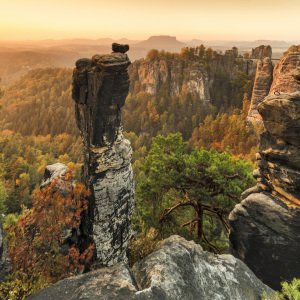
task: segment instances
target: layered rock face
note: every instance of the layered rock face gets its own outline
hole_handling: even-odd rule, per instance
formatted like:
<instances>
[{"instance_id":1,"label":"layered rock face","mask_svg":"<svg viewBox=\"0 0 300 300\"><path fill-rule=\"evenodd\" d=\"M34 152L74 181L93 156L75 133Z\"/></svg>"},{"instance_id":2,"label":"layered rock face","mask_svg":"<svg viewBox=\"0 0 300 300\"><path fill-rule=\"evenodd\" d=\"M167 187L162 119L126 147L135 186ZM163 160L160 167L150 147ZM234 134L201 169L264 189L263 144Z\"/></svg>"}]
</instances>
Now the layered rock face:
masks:
<instances>
[{"instance_id":1,"label":"layered rock face","mask_svg":"<svg viewBox=\"0 0 300 300\"><path fill-rule=\"evenodd\" d=\"M229 217L231 230L230 235L231 253L245 262L256 275L266 284L275 289L280 289L280 282L300 277L300 262L299 257L300 247L300 127L300 92L290 94L270 95L257 107L263 121L266 130L262 133L258 158L259 169L255 170L254 174L257 179L257 185L243 193L244 200L234 208Z\"/></svg>"},{"instance_id":2,"label":"layered rock face","mask_svg":"<svg viewBox=\"0 0 300 300\"><path fill-rule=\"evenodd\" d=\"M259 281L245 264L231 255L222 255L216 256L211 253L203 251L200 245L190 242L179 236L172 236L163 242L161 246L151 254L133 266L132 273L129 267L122 263L68 279L63 280L29 297L30 300L40 299L55 300L94 300L98 299L147 300L177 300L208 299L229 300L227 299L241 300L260 299L260 295L263 291L272 292L272 290Z\"/></svg>"},{"instance_id":3,"label":"layered rock face","mask_svg":"<svg viewBox=\"0 0 300 300\"><path fill-rule=\"evenodd\" d=\"M209 92L209 77L206 71L202 65L198 63L193 64L189 69L188 73L183 76L184 62L182 59L175 59L171 62L169 62L164 58L160 60L155 60L141 65L138 70L139 77L139 81L142 85L145 84L147 93L154 95L167 83L170 87L170 95L179 95L184 84L186 87L188 92L195 94L199 100L205 101L210 99Z\"/></svg>"},{"instance_id":4,"label":"layered rock face","mask_svg":"<svg viewBox=\"0 0 300 300\"><path fill-rule=\"evenodd\" d=\"M292 93L298 91L300 91L300 89L298 85L294 80L292 74L293 71L298 67L300 67L300 53L298 52L289 52L280 59L279 63L275 66L273 74L273 79L272 86L271 86L269 94L273 94L276 91L288 93Z\"/></svg>"},{"instance_id":5,"label":"layered rock face","mask_svg":"<svg viewBox=\"0 0 300 300\"><path fill-rule=\"evenodd\" d=\"M265 96L273 94L277 92L282 93L292 93L300 90L299 85L295 82L293 78L293 74L297 69L300 65L300 53L296 52L290 52L283 56L275 67L273 66L272 61L268 58L266 58L262 61L258 61L254 87L253 90L250 107L248 115L248 119L251 121L255 120L261 122L262 119L257 110L258 104L262 102Z\"/></svg>"},{"instance_id":6,"label":"layered rock face","mask_svg":"<svg viewBox=\"0 0 300 300\"><path fill-rule=\"evenodd\" d=\"M0 219L0 285L5 279L5 278L9 273L11 268L10 261L8 253L7 244L6 246L5 239L6 235L2 227L2 224Z\"/></svg>"},{"instance_id":7,"label":"layered rock face","mask_svg":"<svg viewBox=\"0 0 300 300\"><path fill-rule=\"evenodd\" d=\"M76 103L75 107L77 124L82 136L84 148L84 163L82 175L82 179L91 192L88 210L83 217L81 229L83 248L87 247L90 243L95 243L95 265L112 265L118 262L126 260L126 249L128 240L131 236L131 219L133 211L134 191L134 186L132 168L130 163L132 151L129 141L123 138L121 109L124 104L129 88L129 77L127 71L130 61L125 53L114 52L109 55L96 55L91 59L81 59L76 62L76 67L73 74L73 98ZM114 50L121 49L118 45Z\"/></svg>"},{"instance_id":8,"label":"layered rock face","mask_svg":"<svg viewBox=\"0 0 300 300\"><path fill-rule=\"evenodd\" d=\"M299 86L300 84L300 66L298 66L293 72L292 70L292 75L295 81Z\"/></svg>"},{"instance_id":9,"label":"layered rock face","mask_svg":"<svg viewBox=\"0 0 300 300\"><path fill-rule=\"evenodd\" d=\"M271 59L272 55L272 49L270 45L261 45L261 46L254 48L251 50L250 57L252 59L265 59L263 58L267 57Z\"/></svg>"},{"instance_id":10,"label":"layered rock face","mask_svg":"<svg viewBox=\"0 0 300 300\"><path fill-rule=\"evenodd\" d=\"M263 61L259 60L257 64L257 67L255 80L253 90L250 107L248 115L248 118L250 121L255 120L261 120L261 117L258 112L257 109L258 104L262 102L262 101L268 94L272 83L273 75L273 65L270 59L271 58L266 57Z\"/></svg>"},{"instance_id":11,"label":"layered rock face","mask_svg":"<svg viewBox=\"0 0 300 300\"><path fill-rule=\"evenodd\" d=\"M133 68L137 70L139 85L145 85L146 92L153 96L157 94L161 88L168 88L171 95L179 95L185 87L188 93L189 92L196 96L197 100L205 104L211 100L209 88L210 89L214 81L214 74L217 73L217 69L220 68L224 69L229 75L232 80L239 70L251 75L255 75L255 69L253 61L240 59L235 63L235 59L238 54L238 50L235 47L225 55L217 54L211 62L210 65L212 69L208 71L203 64L198 62L186 61L182 58L166 59L166 58L147 60L141 63L134 64Z\"/></svg>"}]
</instances>

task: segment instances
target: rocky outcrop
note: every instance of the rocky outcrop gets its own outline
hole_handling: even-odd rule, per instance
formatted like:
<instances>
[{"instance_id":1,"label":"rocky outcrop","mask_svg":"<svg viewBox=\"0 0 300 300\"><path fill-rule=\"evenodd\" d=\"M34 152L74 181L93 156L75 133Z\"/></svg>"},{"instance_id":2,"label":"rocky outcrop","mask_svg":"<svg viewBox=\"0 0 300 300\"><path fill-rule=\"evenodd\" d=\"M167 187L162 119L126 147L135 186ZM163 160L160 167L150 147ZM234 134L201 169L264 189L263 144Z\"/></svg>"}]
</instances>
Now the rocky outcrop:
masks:
<instances>
[{"instance_id":1,"label":"rocky outcrop","mask_svg":"<svg viewBox=\"0 0 300 300\"><path fill-rule=\"evenodd\" d=\"M39 300L43 299L48 300L110 300L116 299L121 300L133 299L138 288L128 266L123 263L119 263L111 267L107 267L81 275L62 280L55 284L27 298L29 300Z\"/></svg>"},{"instance_id":2,"label":"rocky outcrop","mask_svg":"<svg viewBox=\"0 0 300 300\"><path fill-rule=\"evenodd\" d=\"M297 69L300 65L300 53L296 52L288 52L283 56L274 68L272 62L269 58L265 58L262 63L262 61L258 61L257 65L257 69L250 107L248 115L248 120L252 121L255 120L260 122L263 120L257 110L258 104L262 102L265 96L274 94L283 93L292 93L296 91L300 91L299 85L294 81L293 74L296 76Z\"/></svg>"},{"instance_id":3,"label":"rocky outcrop","mask_svg":"<svg viewBox=\"0 0 300 300\"><path fill-rule=\"evenodd\" d=\"M8 253L7 245L5 241L6 234L5 233L2 226L1 219L0 221L0 284L4 281L6 276L9 274L11 267L10 261Z\"/></svg>"},{"instance_id":4,"label":"rocky outcrop","mask_svg":"<svg viewBox=\"0 0 300 300\"><path fill-rule=\"evenodd\" d=\"M234 208L229 217L230 221L230 243L231 253L245 262L254 273L266 284L275 289L280 289L280 282L300 277L300 262L299 258L300 248L300 127L300 92L290 94L270 95L258 106L258 110L264 122L265 130L261 135L260 148L257 156L259 169L255 170L254 175L257 179L257 185L243 193L244 200Z\"/></svg>"},{"instance_id":5,"label":"rocky outcrop","mask_svg":"<svg viewBox=\"0 0 300 300\"><path fill-rule=\"evenodd\" d=\"M292 75L295 81L298 85L299 87L300 83L300 66L298 67L293 71L292 70Z\"/></svg>"},{"instance_id":6,"label":"rocky outcrop","mask_svg":"<svg viewBox=\"0 0 300 300\"><path fill-rule=\"evenodd\" d=\"M297 84L294 80L292 73L298 67L300 67L300 53L298 52L288 52L287 54L282 57L277 65L275 66L273 74L273 79L272 86L271 86L269 94L273 94L275 91L288 93L292 93L300 90L299 86Z\"/></svg>"},{"instance_id":7,"label":"rocky outcrop","mask_svg":"<svg viewBox=\"0 0 300 300\"><path fill-rule=\"evenodd\" d=\"M261 60L267 57L271 59L272 57L272 49L270 45L261 45L261 46L254 48L251 50L250 57L252 59L261 59Z\"/></svg>"},{"instance_id":8,"label":"rocky outcrop","mask_svg":"<svg viewBox=\"0 0 300 300\"><path fill-rule=\"evenodd\" d=\"M69 196L70 190L70 189L74 188L75 184L75 181L67 180L65 180L65 177L68 171L70 171L68 167L65 164L61 163L54 163L56 164L49 165L45 168L44 177L44 179L40 187L40 189L42 189L54 183L56 184L52 187L55 189L59 189L62 195L66 197Z\"/></svg>"},{"instance_id":9,"label":"rocky outcrop","mask_svg":"<svg viewBox=\"0 0 300 300\"><path fill-rule=\"evenodd\" d=\"M259 280L255 276L245 264L231 255L222 255L216 256L211 253L203 251L200 245L190 242L179 236L172 236L164 241L160 247L144 259L134 265L132 272L125 264L121 263L109 268L108 267L71 278L63 280L29 297L30 300L40 299L55 300L84 300L108 299L135 300L177 300L208 299L229 300L227 299L241 300L260 299L260 294L264 291L273 292Z\"/></svg>"},{"instance_id":10,"label":"rocky outcrop","mask_svg":"<svg viewBox=\"0 0 300 300\"><path fill-rule=\"evenodd\" d=\"M264 98L268 95L272 83L273 75L273 65L270 59L271 58L266 57L263 61L259 60L257 63L257 67L254 85L252 95L250 107L248 115L248 119L251 121L256 120L260 120L261 122L261 117L258 112L257 108L258 104L262 102Z\"/></svg>"},{"instance_id":11,"label":"rocky outcrop","mask_svg":"<svg viewBox=\"0 0 300 300\"><path fill-rule=\"evenodd\" d=\"M191 66L191 67L187 75L187 79L183 81L186 87L187 91L191 93L192 94L197 95L198 100L200 100L205 103L206 102L210 102L209 83L209 78L208 74L204 68L200 63L196 63ZM175 77L174 75L173 78Z\"/></svg>"},{"instance_id":12,"label":"rocky outcrop","mask_svg":"<svg viewBox=\"0 0 300 300\"><path fill-rule=\"evenodd\" d=\"M195 299L216 299L223 300L231 299L240 300L253 299L260 299L260 294L265 290L271 290L260 282L244 263L230 255L221 255L217 256L211 253L203 251L200 245L196 244L192 241L188 242L184 238L177 236L172 236L164 241L160 247L154 252L133 266L133 273L140 290L137 294L137 299L164 299L168 300Z\"/></svg>"},{"instance_id":13,"label":"rocky outcrop","mask_svg":"<svg viewBox=\"0 0 300 300\"><path fill-rule=\"evenodd\" d=\"M84 242L84 249L91 243L95 243L95 250L94 265L112 265L126 260L126 253L127 243L131 235L131 219L133 211L134 186L132 168L130 163L132 151L129 141L123 138L121 109L124 104L129 88L129 77L127 71L130 61L125 53L114 52L109 55L96 55L91 59L81 59L76 62L76 67L73 74L73 98L76 103L75 107L77 124L83 140L84 163L82 175L82 179L91 192L88 209L83 216L81 228L81 238Z\"/></svg>"},{"instance_id":14,"label":"rocky outcrop","mask_svg":"<svg viewBox=\"0 0 300 300\"><path fill-rule=\"evenodd\" d=\"M170 95L180 95L184 89L194 95L195 95L198 101L205 104L211 100L210 89L214 81L216 76L218 76L218 70L222 69L232 80L239 70L251 76L255 74L254 62L251 60L235 59L238 54L238 50L235 47L227 53L227 55L216 54L210 64L210 69L204 66L203 63L190 60L186 60L182 58L167 59L166 57L153 59L149 59L135 63L131 70L138 73L138 82L140 86L144 86L147 93L153 96L157 94L162 89L165 91L169 91Z\"/></svg>"}]
</instances>

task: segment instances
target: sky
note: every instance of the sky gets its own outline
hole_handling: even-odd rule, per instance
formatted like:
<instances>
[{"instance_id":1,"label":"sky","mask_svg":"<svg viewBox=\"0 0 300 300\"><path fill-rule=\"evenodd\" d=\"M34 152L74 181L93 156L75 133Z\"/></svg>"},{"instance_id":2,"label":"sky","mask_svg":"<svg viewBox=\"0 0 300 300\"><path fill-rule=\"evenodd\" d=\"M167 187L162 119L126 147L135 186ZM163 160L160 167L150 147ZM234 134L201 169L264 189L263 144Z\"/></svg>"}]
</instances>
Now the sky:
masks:
<instances>
[{"instance_id":1,"label":"sky","mask_svg":"<svg viewBox=\"0 0 300 300\"><path fill-rule=\"evenodd\" d=\"M0 22L0 40L27 40L75 38L89 38L93 39L109 37L114 39L125 38L142 40L154 35L168 35L175 36L180 40L202 39L207 40L255 40L260 39L294 41L300 40L299 20L300 12L300 0L294 0L162 0L153 0L147 1L137 0L9 0L9 1L1 0L0 9L1 13Z\"/></svg>"}]
</instances>

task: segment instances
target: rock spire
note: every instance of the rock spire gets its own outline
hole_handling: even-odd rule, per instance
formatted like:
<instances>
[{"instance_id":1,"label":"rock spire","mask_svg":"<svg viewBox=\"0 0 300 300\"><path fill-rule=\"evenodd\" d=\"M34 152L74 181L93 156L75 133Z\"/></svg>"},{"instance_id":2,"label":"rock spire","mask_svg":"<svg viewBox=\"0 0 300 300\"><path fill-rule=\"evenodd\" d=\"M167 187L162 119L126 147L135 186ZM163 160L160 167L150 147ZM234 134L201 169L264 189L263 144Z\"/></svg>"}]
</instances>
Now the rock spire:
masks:
<instances>
[{"instance_id":1,"label":"rock spire","mask_svg":"<svg viewBox=\"0 0 300 300\"><path fill-rule=\"evenodd\" d=\"M84 162L82 174L82 180L91 192L88 209L83 216L81 232L84 243L83 248L87 247L90 243L95 243L95 256L94 261L97 266L108 266L126 260L126 250L128 241L131 236L131 218L133 213L134 193L134 184L131 163L132 150L129 141L123 138L122 118L121 109L124 104L129 88L129 77L127 71L130 61L125 53L129 49L128 45L113 44L113 53L108 55L95 55L90 59L78 59L73 74L73 89L72 96L75 102L76 121L83 140L83 146Z\"/></svg>"}]
</instances>

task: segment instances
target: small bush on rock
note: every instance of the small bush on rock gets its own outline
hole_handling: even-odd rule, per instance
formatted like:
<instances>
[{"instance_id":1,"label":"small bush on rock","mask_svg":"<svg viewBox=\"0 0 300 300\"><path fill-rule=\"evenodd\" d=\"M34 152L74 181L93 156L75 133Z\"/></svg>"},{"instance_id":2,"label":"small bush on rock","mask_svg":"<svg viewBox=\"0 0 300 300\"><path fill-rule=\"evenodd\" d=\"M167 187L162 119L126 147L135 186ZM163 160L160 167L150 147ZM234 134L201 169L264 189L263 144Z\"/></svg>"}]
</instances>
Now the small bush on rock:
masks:
<instances>
[{"instance_id":1,"label":"small bush on rock","mask_svg":"<svg viewBox=\"0 0 300 300\"><path fill-rule=\"evenodd\" d=\"M157 238L157 233L156 229L152 228L146 231L144 226L143 225L141 236L137 238L132 240L129 245L129 253L128 262L130 267L131 267L138 261L142 259L151 253L156 249L159 244L159 241L155 238Z\"/></svg>"},{"instance_id":2,"label":"small bush on rock","mask_svg":"<svg viewBox=\"0 0 300 300\"><path fill-rule=\"evenodd\" d=\"M270 295L265 292L262 295L262 299L267 300L293 300L300 300L300 279L298 279L294 278L292 282L290 284L287 282L283 282L282 285L282 291L280 292L275 292L275 294L271 295Z\"/></svg>"}]
</instances>

